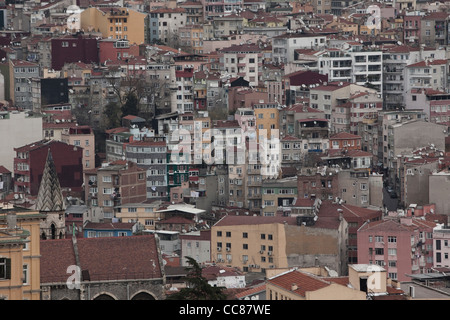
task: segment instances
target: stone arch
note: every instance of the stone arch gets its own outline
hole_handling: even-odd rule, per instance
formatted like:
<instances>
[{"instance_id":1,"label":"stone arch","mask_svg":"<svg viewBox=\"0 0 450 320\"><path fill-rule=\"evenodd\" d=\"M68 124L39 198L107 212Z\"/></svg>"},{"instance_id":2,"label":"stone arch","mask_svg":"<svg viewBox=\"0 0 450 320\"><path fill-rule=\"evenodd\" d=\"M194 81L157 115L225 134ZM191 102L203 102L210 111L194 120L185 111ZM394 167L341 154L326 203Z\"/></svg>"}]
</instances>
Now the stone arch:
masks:
<instances>
[{"instance_id":1,"label":"stone arch","mask_svg":"<svg viewBox=\"0 0 450 320\"><path fill-rule=\"evenodd\" d=\"M146 290L140 290L131 297L130 300L157 300L155 295L150 292Z\"/></svg>"},{"instance_id":2,"label":"stone arch","mask_svg":"<svg viewBox=\"0 0 450 320\"><path fill-rule=\"evenodd\" d=\"M119 300L113 294L106 292L100 292L91 299L94 300Z\"/></svg>"}]
</instances>

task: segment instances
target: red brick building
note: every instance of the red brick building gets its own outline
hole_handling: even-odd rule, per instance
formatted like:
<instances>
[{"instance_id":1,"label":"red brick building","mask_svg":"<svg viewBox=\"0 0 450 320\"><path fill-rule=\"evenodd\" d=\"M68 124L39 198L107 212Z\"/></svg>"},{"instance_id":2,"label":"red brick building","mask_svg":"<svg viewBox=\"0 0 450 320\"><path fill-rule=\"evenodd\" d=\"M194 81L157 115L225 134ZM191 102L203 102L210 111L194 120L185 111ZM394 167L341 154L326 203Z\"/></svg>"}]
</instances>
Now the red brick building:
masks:
<instances>
[{"instance_id":1,"label":"red brick building","mask_svg":"<svg viewBox=\"0 0 450 320\"><path fill-rule=\"evenodd\" d=\"M14 149L16 156L14 159L14 188L15 192L23 193L34 196L38 194L39 187L43 172L49 148L52 154L59 180L62 189L67 192L76 193L81 192L83 181L83 167L82 162L83 152L83 148L74 146L60 141L52 140L42 140Z\"/></svg>"},{"instance_id":2,"label":"red brick building","mask_svg":"<svg viewBox=\"0 0 450 320\"><path fill-rule=\"evenodd\" d=\"M88 64L93 63L97 63L98 65L99 60L97 40L96 38L84 37L80 35L78 37L66 36L68 37L55 38L51 40L51 54L52 58L51 65L54 70L61 70L65 63L76 62L83 62Z\"/></svg>"}]
</instances>

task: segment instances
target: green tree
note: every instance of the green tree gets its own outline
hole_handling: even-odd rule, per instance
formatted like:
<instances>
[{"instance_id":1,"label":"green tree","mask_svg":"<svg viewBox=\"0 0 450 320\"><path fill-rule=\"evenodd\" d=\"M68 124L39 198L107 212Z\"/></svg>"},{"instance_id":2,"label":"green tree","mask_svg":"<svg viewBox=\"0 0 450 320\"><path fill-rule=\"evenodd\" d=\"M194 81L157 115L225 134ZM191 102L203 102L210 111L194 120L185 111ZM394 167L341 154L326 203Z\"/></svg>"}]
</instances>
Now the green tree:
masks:
<instances>
[{"instance_id":1,"label":"green tree","mask_svg":"<svg viewBox=\"0 0 450 320\"><path fill-rule=\"evenodd\" d=\"M226 294L223 292L223 288L219 287L215 287L211 286L208 282L202 275L202 269L195 259L190 257L186 257L187 261L190 266L186 268L188 272L186 279L187 284L187 288L182 288L179 292L172 294L168 296L167 300L226 300L227 298Z\"/></svg>"},{"instance_id":2,"label":"green tree","mask_svg":"<svg viewBox=\"0 0 450 320\"><path fill-rule=\"evenodd\" d=\"M122 107L122 112L123 116L132 115L138 115L139 109L139 105L138 107L139 102L137 97L135 93L133 92L129 92L126 96L126 100L124 105Z\"/></svg>"},{"instance_id":3,"label":"green tree","mask_svg":"<svg viewBox=\"0 0 450 320\"><path fill-rule=\"evenodd\" d=\"M115 128L120 126L121 124L121 111L120 106L116 103L114 102L110 102L105 106L104 113L107 119L106 120L106 127L109 128Z\"/></svg>"}]
</instances>

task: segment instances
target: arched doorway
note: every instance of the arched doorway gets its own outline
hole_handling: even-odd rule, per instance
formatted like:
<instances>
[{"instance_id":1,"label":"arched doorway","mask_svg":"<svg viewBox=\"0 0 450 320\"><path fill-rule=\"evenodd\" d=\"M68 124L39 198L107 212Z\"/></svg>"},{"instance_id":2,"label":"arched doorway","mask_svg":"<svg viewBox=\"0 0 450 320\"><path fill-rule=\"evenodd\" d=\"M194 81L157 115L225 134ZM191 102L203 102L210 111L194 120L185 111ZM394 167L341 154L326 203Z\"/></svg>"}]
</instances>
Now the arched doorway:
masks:
<instances>
[{"instance_id":1,"label":"arched doorway","mask_svg":"<svg viewBox=\"0 0 450 320\"><path fill-rule=\"evenodd\" d=\"M133 300L156 300L153 295L152 295L147 292L139 292L130 299Z\"/></svg>"}]
</instances>

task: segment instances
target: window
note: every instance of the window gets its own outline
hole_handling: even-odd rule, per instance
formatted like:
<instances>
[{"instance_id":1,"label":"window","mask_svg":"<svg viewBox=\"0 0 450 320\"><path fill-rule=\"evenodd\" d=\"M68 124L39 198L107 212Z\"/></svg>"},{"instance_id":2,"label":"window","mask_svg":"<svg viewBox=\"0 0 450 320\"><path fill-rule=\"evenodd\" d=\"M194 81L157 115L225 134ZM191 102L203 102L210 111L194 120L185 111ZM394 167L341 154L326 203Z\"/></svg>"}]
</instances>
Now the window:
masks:
<instances>
[{"instance_id":1,"label":"window","mask_svg":"<svg viewBox=\"0 0 450 320\"><path fill-rule=\"evenodd\" d=\"M396 243L397 241L397 240L396 236L388 236L388 243Z\"/></svg>"},{"instance_id":2,"label":"window","mask_svg":"<svg viewBox=\"0 0 450 320\"><path fill-rule=\"evenodd\" d=\"M395 255L393 256L397 255L397 249L395 248L388 248L388 255Z\"/></svg>"},{"instance_id":3,"label":"window","mask_svg":"<svg viewBox=\"0 0 450 320\"><path fill-rule=\"evenodd\" d=\"M7 258L0 258L0 279L11 279L11 259Z\"/></svg>"},{"instance_id":4,"label":"window","mask_svg":"<svg viewBox=\"0 0 450 320\"><path fill-rule=\"evenodd\" d=\"M222 235L222 231L217 231L217 237L221 237Z\"/></svg>"},{"instance_id":5,"label":"window","mask_svg":"<svg viewBox=\"0 0 450 320\"><path fill-rule=\"evenodd\" d=\"M246 232L243 233L243 238L248 238L248 233Z\"/></svg>"},{"instance_id":6,"label":"window","mask_svg":"<svg viewBox=\"0 0 450 320\"><path fill-rule=\"evenodd\" d=\"M265 240L266 236L265 238L265 234L261 234L261 239L264 240Z\"/></svg>"},{"instance_id":7,"label":"window","mask_svg":"<svg viewBox=\"0 0 450 320\"><path fill-rule=\"evenodd\" d=\"M375 255L384 255L384 248L375 248Z\"/></svg>"},{"instance_id":8,"label":"window","mask_svg":"<svg viewBox=\"0 0 450 320\"><path fill-rule=\"evenodd\" d=\"M27 275L29 275L28 266L29 265L25 264L23 266L23 284L28 284L29 280L29 276Z\"/></svg>"},{"instance_id":9,"label":"window","mask_svg":"<svg viewBox=\"0 0 450 320\"><path fill-rule=\"evenodd\" d=\"M231 237L231 232L226 232L226 237Z\"/></svg>"}]
</instances>

